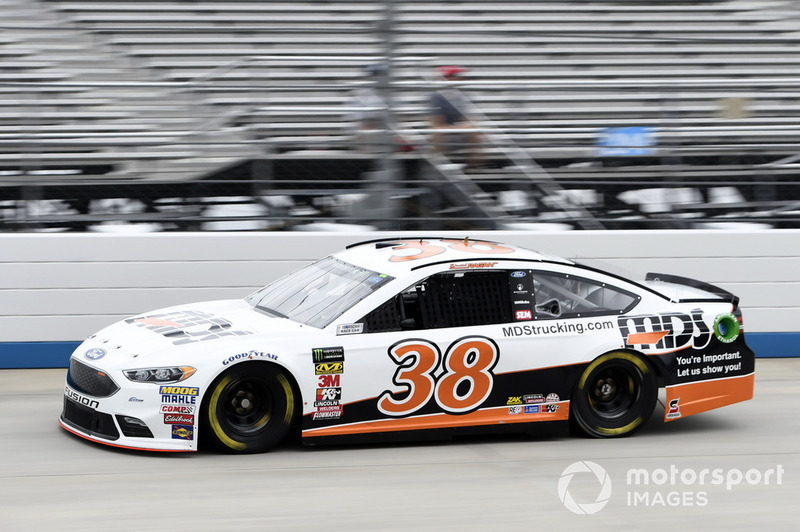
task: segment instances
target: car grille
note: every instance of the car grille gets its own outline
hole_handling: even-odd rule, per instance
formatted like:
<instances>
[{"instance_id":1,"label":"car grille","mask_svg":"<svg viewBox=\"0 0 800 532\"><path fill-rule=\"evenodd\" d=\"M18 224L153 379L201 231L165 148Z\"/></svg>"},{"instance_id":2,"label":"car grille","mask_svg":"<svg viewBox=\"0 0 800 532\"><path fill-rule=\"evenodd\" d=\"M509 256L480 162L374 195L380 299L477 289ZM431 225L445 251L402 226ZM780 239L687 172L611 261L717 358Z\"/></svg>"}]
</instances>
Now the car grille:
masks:
<instances>
[{"instance_id":1,"label":"car grille","mask_svg":"<svg viewBox=\"0 0 800 532\"><path fill-rule=\"evenodd\" d=\"M99 412L74 402L65 397L64 401L63 420L69 424L81 429L88 434L110 440L115 440L119 438L119 432L115 426L112 415Z\"/></svg>"},{"instance_id":2,"label":"car grille","mask_svg":"<svg viewBox=\"0 0 800 532\"><path fill-rule=\"evenodd\" d=\"M69 370L67 376L67 381L70 387L84 394L94 397L107 397L112 395L120 389L113 380L106 374L73 358L70 361Z\"/></svg>"}]
</instances>

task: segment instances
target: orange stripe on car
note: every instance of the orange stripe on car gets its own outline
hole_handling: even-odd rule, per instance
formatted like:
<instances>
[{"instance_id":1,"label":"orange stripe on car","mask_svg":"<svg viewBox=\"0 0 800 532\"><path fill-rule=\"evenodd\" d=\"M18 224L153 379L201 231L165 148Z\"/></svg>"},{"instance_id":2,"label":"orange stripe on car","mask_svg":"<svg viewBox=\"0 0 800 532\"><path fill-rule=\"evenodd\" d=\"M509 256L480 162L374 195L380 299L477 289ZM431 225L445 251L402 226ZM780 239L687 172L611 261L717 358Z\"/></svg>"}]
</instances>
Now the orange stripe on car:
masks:
<instances>
[{"instance_id":1,"label":"orange stripe on car","mask_svg":"<svg viewBox=\"0 0 800 532\"><path fill-rule=\"evenodd\" d=\"M569 401L563 401L558 403L538 403L540 409L547 404L557 404L559 409L555 412L548 413L524 414L524 407L534 405L519 405L522 411L516 414L509 414L510 406L492 407L461 415L455 415L442 413L397 419L382 419L350 424L303 430L303 437L352 435L353 434L387 432L444 428L471 426L481 426L497 424L522 423L550 421L563 421L569 419Z\"/></svg>"},{"instance_id":2,"label":"orange stripe on car","mask_svg":"<svg viewBox=\"0 0 800 532\"><path fill-rule=\"evenodd\" d=\"M754 387L754 373L743 376L715 379L676 385L666 387L666 395L667 407L665 411L665 422L674 420L735 403L752 399ZM673 409L678 409L670 415L671 407L675 401Z\"/></svg>"}]
</instances>

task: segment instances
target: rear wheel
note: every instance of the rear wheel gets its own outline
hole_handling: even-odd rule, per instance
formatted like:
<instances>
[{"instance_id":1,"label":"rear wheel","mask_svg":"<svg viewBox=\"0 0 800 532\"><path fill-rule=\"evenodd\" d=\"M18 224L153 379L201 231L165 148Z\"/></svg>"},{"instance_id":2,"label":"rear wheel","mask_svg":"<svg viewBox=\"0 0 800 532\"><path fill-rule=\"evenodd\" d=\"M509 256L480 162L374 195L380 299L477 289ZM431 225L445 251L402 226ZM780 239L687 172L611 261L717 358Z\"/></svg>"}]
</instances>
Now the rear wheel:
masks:
<instances>
[{"instance_id":1,"label":"rear wheel","mask_svg":"<svg viewBox=\"0 0 800 532\"><path fill-rule=\"evenodd\" d=\"M658 390L655 376L648 362L634 354L626 352L611 352L597 358L588 366L579 379L571 400L571 420L574 425L589 436L598 437L620 437L629 435L637 430L648 420L654 409Z\"/></svg>"},{"instance_id":2,"label":"rear wheel","mask_svg":"<svg viewBox=\"0 0 800 532\"><path fill-rule=\"evenodd\" d=\"M216 448L233 453L255 453L267 451L282 441L290 429L294 413L294 395L292 387L286 375L278 368L269 364L257 363L236 366L216 379L210 388L203 406L201 421L204 435Z\"/></svg>"}]
</instances>

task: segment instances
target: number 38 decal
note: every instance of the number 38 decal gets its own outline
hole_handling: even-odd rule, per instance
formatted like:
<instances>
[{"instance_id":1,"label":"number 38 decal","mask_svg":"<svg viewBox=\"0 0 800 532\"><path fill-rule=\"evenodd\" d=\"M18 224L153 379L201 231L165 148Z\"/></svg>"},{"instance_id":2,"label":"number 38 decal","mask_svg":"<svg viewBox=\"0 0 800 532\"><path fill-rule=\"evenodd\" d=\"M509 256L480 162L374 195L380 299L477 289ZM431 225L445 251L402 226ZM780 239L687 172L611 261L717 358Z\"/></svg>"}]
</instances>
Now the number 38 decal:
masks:
<instances>
[{"instance_id":1,"label":"number 38 decal","mask_svg":"<svg viewBox=\"0 0 800 532\"><path fill-rule=\"evenodd\" d=\"M432 343L422 339L405 340L389 348L389 357L399 366L392 379L394 384L404 389L398 392L384 391L378 398L377 407L383 413L390 416L407 416L425 406L432 398L446 412L457 414L467 413L476 409L487 399L493 387L494 377L492 370L498 361L499 351L496 344L490 339L476 336L460 339L451 345L442 359L439 349ZM441 365L442 370L437 376L437 369Z\"/></svg>"}]
</instances>

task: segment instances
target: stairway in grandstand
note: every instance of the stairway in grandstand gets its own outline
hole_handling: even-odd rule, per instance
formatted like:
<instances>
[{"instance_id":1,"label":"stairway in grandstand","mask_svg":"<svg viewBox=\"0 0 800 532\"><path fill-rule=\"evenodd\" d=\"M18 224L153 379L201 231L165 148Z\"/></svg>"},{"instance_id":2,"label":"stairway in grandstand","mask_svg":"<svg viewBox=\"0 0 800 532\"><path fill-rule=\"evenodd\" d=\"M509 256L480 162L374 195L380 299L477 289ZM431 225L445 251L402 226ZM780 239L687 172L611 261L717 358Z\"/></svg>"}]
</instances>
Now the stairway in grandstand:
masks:
<instances>
[{"instance_id":1,"label":"stairway in grandstand","mask_svg":"<svg viewBox=\"0 0 800 532\"><path fill-rule=\"evenodd\" d=\"M405 162L426 153L426 101L434 65L459 64L471 69L465 89L486 118L480 125L491 139L489 171L467 175L453 162L425 156L435 179L447 185L456 200L471 200L475 209L509 221L556 222L610 218L645 220L714 212L726 217L757 206L766 217L776 209L791 209L794 198L784 193L798 179L792 157L799 152L800 10L788 0L710 0L687 3L636 1L450 1L395 0L393 4L394 112L401 135L420 139L417 152L400 157ZM294 196L329 195L331 203L362 185L340 176L363 171L365 155L354 145L348 106L351 90L364 82L360 68L383 55L386 6L383 1L141 0L0 0L0 56L7 65L0 79L0 181L35 175L60 180L96 175L104 178L183 182L208 177L227 180L238 175L265 177L301 159L306 165L287 174L293 181L273 194ZM613 142L630 131L640 131L652 144L628 146ZM655 195L663 209L652 213L641 206ZM773 189L758 185L769 179Z\"/></svg>"}]
</instances>

